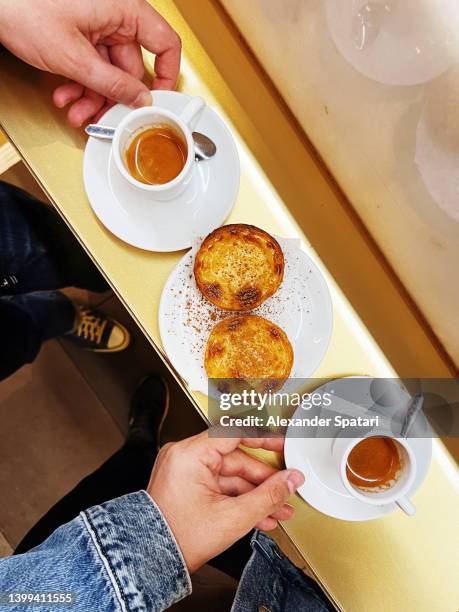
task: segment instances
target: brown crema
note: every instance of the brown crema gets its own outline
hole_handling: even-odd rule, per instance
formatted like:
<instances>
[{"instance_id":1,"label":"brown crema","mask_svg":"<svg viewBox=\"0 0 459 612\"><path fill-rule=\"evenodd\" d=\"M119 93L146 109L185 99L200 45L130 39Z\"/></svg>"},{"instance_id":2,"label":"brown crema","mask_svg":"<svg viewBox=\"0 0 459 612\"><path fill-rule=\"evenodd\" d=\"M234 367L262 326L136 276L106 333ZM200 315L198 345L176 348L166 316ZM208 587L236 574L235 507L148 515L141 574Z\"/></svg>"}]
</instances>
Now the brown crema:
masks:
<instances>
[{"instance_id":1,"label":"brown crema","mask_svg":"<svg viewBox=\"0 0 459 612\"><path fill-rule=\"evenodd\" d=\"M187 159L187 145L181 136L171 127L166 125L146 128L135 136L125 151L126 165L131 176L142 183L155 185L168 183L178 176L184 167Z\"/></svg>"},{"instance_id":2,"label":"brown crema","mask_svg":"<svg viewBox=\"0 0 459 612\"><path fill-rule=\"evenodd\" d=\"M397 478L401 467L400 456L397 448L397 444L391 438L376 436L364 439L355 446L350 453L347 460L346 471L347 477L349 481L353 486L361 488L382 488L390 486Z\"/></svg>"}]
</instances>

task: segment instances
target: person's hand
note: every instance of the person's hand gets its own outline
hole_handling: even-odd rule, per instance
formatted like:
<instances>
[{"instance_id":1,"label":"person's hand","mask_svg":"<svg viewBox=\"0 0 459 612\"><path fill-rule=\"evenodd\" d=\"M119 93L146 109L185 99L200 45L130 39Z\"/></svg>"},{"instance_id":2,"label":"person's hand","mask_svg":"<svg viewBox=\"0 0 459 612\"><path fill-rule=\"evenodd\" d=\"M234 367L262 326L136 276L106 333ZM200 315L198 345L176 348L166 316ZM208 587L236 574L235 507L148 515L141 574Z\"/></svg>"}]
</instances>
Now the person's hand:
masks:
<instances>
[{"instance_id":1,"label":"person's hand","mask_svg":"<svg viewBox=\"0 0 459 612\"><path fill-rule=\"evenodd\" d=\"M146 106L152 103L149 89L142 81L144 70L140 45L156 54L154 88L171 89L175 86L179 71L181 47L180 38L162 17L144 0L0 0L0 42L19 58L40 69L66 77L71 81L55 89L53 100L60 109L71 103L68 115L69 122L74 126L79 126L91 118L97 119L115 102L120 102L132 107Z\"/></svg>"},{"instance_id":2,"label":"person's hand","mask_svg":"<svg viewBox=\"0 0 459 612\"><path fill-rule=\"evenodd\" d=\"M283 446L283 439L218 438L209 437L208 431L180 442L168 444L162 448L155 463L147 490L164 515L180 547L190 573L195 571L209 560L223 551L255 527L265 530L275 529L278 520L289 520L293 515L294 509L285 502L304 481L303 475L297 470L278 470L248 455L238 448L240 443L252 448L263 448L279 452Z\"/></svg>"}]
</instances>

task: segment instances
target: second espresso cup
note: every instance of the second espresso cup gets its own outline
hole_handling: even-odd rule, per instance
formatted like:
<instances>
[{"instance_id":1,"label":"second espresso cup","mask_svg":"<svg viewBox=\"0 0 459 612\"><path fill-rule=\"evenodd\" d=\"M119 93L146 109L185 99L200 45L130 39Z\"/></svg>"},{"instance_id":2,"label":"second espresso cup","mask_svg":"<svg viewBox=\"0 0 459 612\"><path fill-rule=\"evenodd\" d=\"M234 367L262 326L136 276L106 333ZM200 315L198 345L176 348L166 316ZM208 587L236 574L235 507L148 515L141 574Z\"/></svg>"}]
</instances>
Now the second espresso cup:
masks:
<instances>
[{"instance_id":1,"label":"second espresso cup","mask_svg":"<svg viewBox=\"0 0 459 612\"><path fill-rule=\"evenodd\" d=\"M353 497L367 504L379 506L395 503L409 516L414 515L416 510L414 506L407 496L413 485L416 473L416 460L413 450L405 438L396 438L386 432L373 431L360 438L351 438L337 437L333 444L333 455L344 486ZM400 470L392 485L387 487L373 490L361 488L350 482L347 470L349 455L358 444L369 437L388 438L396 445L400 460Z\"/></svg>"},{"instance_id":2,"label":"second espresso cup","mask_svg":"<svg viewBox=\"0 0 459 612\"><path fill-rule=\"evenodd\" d=\"M206 105L204 100L200 97L193 97L180 114L176 114L168 109L152 106L146 107L132 111L122 120L116 129L112 144L114 162L118 170L124 179L134 187L144 192L151 193L152 199L161 200L170 200L180 195L191 182L196 163L195 159L194 144L192 132ZM156 127L168 127L176 132L178 137L182 138L187 148L186 160L182 169L176 177L167 183L155 184L143 183L132 176L126 164L126 152L131 142L141 131Z\"/></svg>"}]
</instances>

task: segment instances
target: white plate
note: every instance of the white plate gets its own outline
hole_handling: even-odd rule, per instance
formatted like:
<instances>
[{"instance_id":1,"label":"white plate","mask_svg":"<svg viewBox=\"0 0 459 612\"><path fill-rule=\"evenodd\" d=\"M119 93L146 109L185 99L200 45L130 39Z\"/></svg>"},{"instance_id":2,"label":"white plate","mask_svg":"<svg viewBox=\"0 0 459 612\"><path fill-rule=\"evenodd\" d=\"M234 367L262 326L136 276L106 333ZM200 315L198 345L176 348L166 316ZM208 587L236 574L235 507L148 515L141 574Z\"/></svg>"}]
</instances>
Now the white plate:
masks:
<instances>
[{"instance_id":1,"label":"white plate","mask_svg":"<svg viewBox=\"0 0 459 612\"><path fill-rule=\"evenodd\" d=\"M325 514L338 519L350 521L365 521L380 518L396 510L397 506L393 504L388 504L384 506L373 506L356 499L350 495L342 483L336 464L332 457L332 445L334 438L304 438L294 437L293 430L289 428L286 435L284 454L287 468L297 468L305 475L305 483L297 490L302 498L316 509ZM407 496L411 496L420 486L424 480L430 466L432 450L432 440L429 436L425 438L409 438L408 441L415 453L417 469L414 485ZM330 392L343 378L325 384L318 389L321 393ZM300 407L295 411L293 418L304 418L305 414L304 409ZM366 396L355 400L358 406L365 406L369 392ZM406 403L410 397L406 391L401 390L402 397ZM336 436L341 430L336 427ZM369 386L372 379L367 378ZM359 386L359 390L364 388Z\"/></svg>"},{"instance_id":2,"label":"white plate","mask_svg":"<svg viewBox=\"0 0 459 612\"><path fill-rule=\"evenodd\" d=\"M299 240L277 239L284 253L285 263L284 279L278 291L253 312L277 324L286 332L295 352L291 378L308 378L317 369L327 350L333 327L332 302L326 282L317 266L307 254L301 250ZM208 394L208 380L204 367L205 346L211 330L218 320L237 314L222 311L205 300L196 285L193 272L195 254L198 248L198 243L182 259L171 274L162 292L159 311L159 324L162 343L169 359L179 373L193 390Z\"/></svg>"},{"instance_id":3,"label":"white plate","mask_svg":"<svg viewBox=\"0 0 459 612\"><path fill-rule=\"evenodd\" d=\"M240 172L239 158L234 140L224 121L208 106L204 111L195 129L209 136L217 145L217 153L211 160L197 163L192 183L181 196L173 200L164 202L155 201L149 194L144 194L123 180L112 159L110 142L90 137L87 144L84 159L84 184L92 208L101 222L120 239L136 247L152 251L175 251L190 247L196 235L206 234L222 224L230 212L235 202L239 188ZM190 99L189 95L168 91L153 91L155 105L180 113ZM131 109L123 105L117 105L108 111L99 122L105 125L116 126Z\"/></svg>"}]
</instances>

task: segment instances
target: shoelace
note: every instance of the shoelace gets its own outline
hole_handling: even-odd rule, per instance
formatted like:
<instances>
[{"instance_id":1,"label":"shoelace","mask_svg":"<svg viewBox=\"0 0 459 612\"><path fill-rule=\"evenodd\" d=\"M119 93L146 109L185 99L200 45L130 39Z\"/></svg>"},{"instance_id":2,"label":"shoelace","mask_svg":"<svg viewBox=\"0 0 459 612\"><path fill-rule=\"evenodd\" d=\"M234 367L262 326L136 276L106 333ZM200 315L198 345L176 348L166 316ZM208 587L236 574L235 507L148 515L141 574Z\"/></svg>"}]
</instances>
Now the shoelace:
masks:
<instances>
[{"instance_id":1,"label":"shoelace","mask_svg":"<svg viewBox=\"0 0 459 612\"><path fill-rule=\"evenodd\" d=\"M89 309L80 309L81 320L76 331L78 336L100 345L104 330L107 324L107 320L102 320L94 315Z\"/></svg>"}]
</instances>

